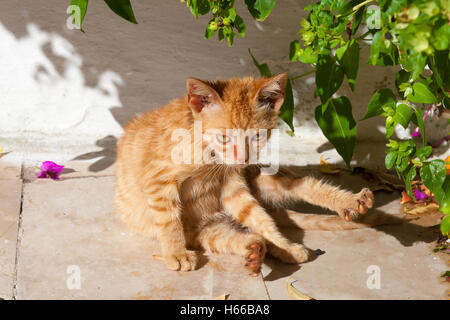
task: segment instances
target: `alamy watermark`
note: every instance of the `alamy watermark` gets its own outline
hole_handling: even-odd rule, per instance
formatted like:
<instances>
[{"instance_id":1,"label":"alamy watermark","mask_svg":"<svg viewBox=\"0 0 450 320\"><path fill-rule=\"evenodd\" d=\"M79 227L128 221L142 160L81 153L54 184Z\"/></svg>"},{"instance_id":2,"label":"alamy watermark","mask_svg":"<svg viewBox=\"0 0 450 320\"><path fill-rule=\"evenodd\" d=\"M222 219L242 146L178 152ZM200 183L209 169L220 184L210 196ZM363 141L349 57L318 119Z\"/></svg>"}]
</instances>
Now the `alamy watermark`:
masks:
<instances>
[{"instance_id":1,"label":"alamy watermark","mask_svg":"<svg viewBox=\"0 0 450 320\"><path fill-rule=\"evenodd\" d=\"M67 8L66 12L69 16L66 21L66 24L67 28L71 30L76 29L80 29L81 21L81 11L79 6L77 5L71 5Z\"/></svg>"},{"instance_id":2,"label":"alamy watermark","mask_svg":"<svg viewBox=\"0 0 450 320\"><path fill-rule=\"evenodd\" d=\"M367 267L366 272L366 273L371 275L367 278L366 284L367 288L371 290L377 289L381 289L381 271L379 266L375 265L371 265Z\"/></svg>"},{"instance_id":3,"label":"alamy watermark","mask_svg":"<svg viewBox=\"0 0 450 320\"><path fill-rule=\"evenodd\" d=\"M72 290L80 290L81 288L81 270L79 266L77 265L69 265L66 270L66 272L68 276L66 280L66 285L67 289Z\"/></svg>"},{"instance_id":4,"label":"alamy watermark","mask_svg":"<svg viewBox=\"0 0 450 320\"><path fill-rule=\"evenodd\" d=\"M381 25L381 20L380 9L378 6L374 5L370 5L367 9L366 23L369 30L372 29L380 29Z\"/></svg>"}]
</instances>

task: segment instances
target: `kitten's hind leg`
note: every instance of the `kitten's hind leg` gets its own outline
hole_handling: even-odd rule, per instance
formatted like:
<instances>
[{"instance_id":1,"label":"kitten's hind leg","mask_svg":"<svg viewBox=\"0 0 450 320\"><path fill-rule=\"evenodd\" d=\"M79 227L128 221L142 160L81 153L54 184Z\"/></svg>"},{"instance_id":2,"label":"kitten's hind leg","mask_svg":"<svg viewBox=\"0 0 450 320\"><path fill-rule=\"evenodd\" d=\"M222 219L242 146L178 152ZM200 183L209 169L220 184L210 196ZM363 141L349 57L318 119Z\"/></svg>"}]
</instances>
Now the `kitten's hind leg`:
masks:
<instances>
[{"instance_id":1,"label":"kitten's hind leg","mask_svg":"<svg viewBox=\"0 0 450 320\"><path fill-rule=\"evenodd\" d=\"M266 247L264 239L260 236L247 230L235 226L227 221L219 221L208 224L201 229L197 239L201 247L210 252L215 253L234 254L243 256L245 260L245 268L254 276L259 275L266 251Z\"/></svg>"}]
</instances>

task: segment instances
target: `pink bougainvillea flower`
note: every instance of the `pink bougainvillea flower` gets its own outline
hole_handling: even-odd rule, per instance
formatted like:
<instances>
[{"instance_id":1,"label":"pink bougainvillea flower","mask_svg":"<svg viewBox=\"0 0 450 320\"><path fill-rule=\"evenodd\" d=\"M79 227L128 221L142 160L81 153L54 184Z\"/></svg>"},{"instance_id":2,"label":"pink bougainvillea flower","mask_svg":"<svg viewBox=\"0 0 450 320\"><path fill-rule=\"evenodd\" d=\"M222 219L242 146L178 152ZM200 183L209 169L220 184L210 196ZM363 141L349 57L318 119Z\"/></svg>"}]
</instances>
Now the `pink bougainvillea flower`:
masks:
<instances>
[{"instance_id":1,"label":"pink bougainvillea flower","mask_svg":"<svg viewBox=\"0 0 450 320\"><path fill-rule=\"evenodd\" d=\"M420 136L420 132L418 127L417 127L412 134L413 137L419 137Z\"/></svg>"},{"instance_id":2,"label":"pink bougainvillea flower","mask_svg":"<svg viewBox=\"0 0 450 320\"><path fill-rule=\"evenodd\" d=\"M416 188L415 190L414 188L414 196L415 200L423 202L430 196L427 193L423 192Z\"/></svg>"},{"instance_id":3,"label":"pink bougainvillea flower","mask_svg":"<svg viewBox=\"0 0 450 320\"><path fill-rule=\"evenodd\" d=\"M40 178L44 178L59 179L59 175L64 167L57 164L51 161L44 161L40 167L41 171L38 175L37 177Z\"/></svg>"}]
</instances>

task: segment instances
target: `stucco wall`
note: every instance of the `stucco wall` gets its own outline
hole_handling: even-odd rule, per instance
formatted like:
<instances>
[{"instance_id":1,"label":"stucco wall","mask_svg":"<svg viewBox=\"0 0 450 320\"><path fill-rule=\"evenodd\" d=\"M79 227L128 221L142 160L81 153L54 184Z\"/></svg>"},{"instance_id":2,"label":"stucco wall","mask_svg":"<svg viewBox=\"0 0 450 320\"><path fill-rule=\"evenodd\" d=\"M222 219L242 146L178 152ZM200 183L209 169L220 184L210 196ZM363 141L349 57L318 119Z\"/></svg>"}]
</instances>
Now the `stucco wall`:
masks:
<instances>
[{"instance_id":1,"label":"stucco wall","mask_svg":"<svg viewBox=\"0 0 450 320\"><path fill-rule=\"evenodd\" d=\"M111 12L102 1L90 1L87 15L84 24L85 34L66 28L68 0L24 0L12 2L2 0L0 6L0 140L26 144L37 148L77 146L84 144L113 143L122 131L122 126L137 113L150 108L154 108L185 92L185 79L190 76L207 79L256 74L247 51L250 47L258 59L269 64L273 72L286 71L294 75L310 70L310 66L288 62L288 43L296 37L300 19L306 15L303 6L312 1L278 1L270 17L262 23L254 22L239 0L238 11L247 22L247 37L238 40L231 49L224 43L203 39L204 29L209 17L202 17L196 22L184 4L176 0L144 1L132 1L139 25L129 24ZM296 108L296 137L293 143L304 141L325 143L325 139L315 123L313 113L318 103L313 97L314 75L294 81ZM366 65L368 48L364 46L356 89L352 94L345 83L342 93L347 94L353 103L355 119L361 119L374 89L392 85L395 73L391 68L370 67ZM358 139L364 143L384 141L383 119L371 119L358 123ZM446 134L445 122L431 133L431 139L437 139ZM287 126L280 124L284 132ZM286 135L282 139L293 139Z\"/></svg>"}]
</instances>

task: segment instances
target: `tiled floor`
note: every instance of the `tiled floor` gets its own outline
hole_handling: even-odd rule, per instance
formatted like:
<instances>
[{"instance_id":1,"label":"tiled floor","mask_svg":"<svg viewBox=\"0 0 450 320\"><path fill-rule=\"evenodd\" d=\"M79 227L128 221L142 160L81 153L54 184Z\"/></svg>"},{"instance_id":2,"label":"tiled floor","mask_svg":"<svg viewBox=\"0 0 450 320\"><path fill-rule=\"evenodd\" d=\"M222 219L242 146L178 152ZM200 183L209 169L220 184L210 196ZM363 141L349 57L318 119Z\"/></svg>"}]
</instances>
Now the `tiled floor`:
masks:
<instances>
[{"instance_id":1,"label":"tiled floor","mask_svg":"<svg viewBox=\"0 0 450 320\"><path fill-rule=\"evenodd\" d=\"M313 260L300 266L284 264L267 257L262 277L251 277L244 271L241 258L233 256L220 256L202 257L201 267L196 271L185 273L170 272L163 263L152 258L152 253L158 253L157 243L130 233L117 219L113 206L113 171L111 167L103 172L90 172L84 162L68 162L60 181L36 180L33 167L23 171L24 185L21 211L22 182L20 168L3 168L8 174L0 182L0 297L6 299L185 299L210 299L225 293L232 299L289 299L286 290L286 281L289 277L296 280L294 287L317 299L444 299L448 286L438 276L449 268L443 260L431 251L432 243L437 237L436 229L421 225L414 221L400 225L348 231L304 231L289 229L283 230L290 238L303 241L308 248L326 251ZM378 193L376 197L376 210L392 214L399 213L398 195ZM356 190L365 183L360 177L344 175L334 181ZM379 274L379 289L369 289L374 270ZM304 212L319 211L307 205L300 205L296 209ZM22 221L18 229L20 211Z\"/></svg>"}]
</instances>

